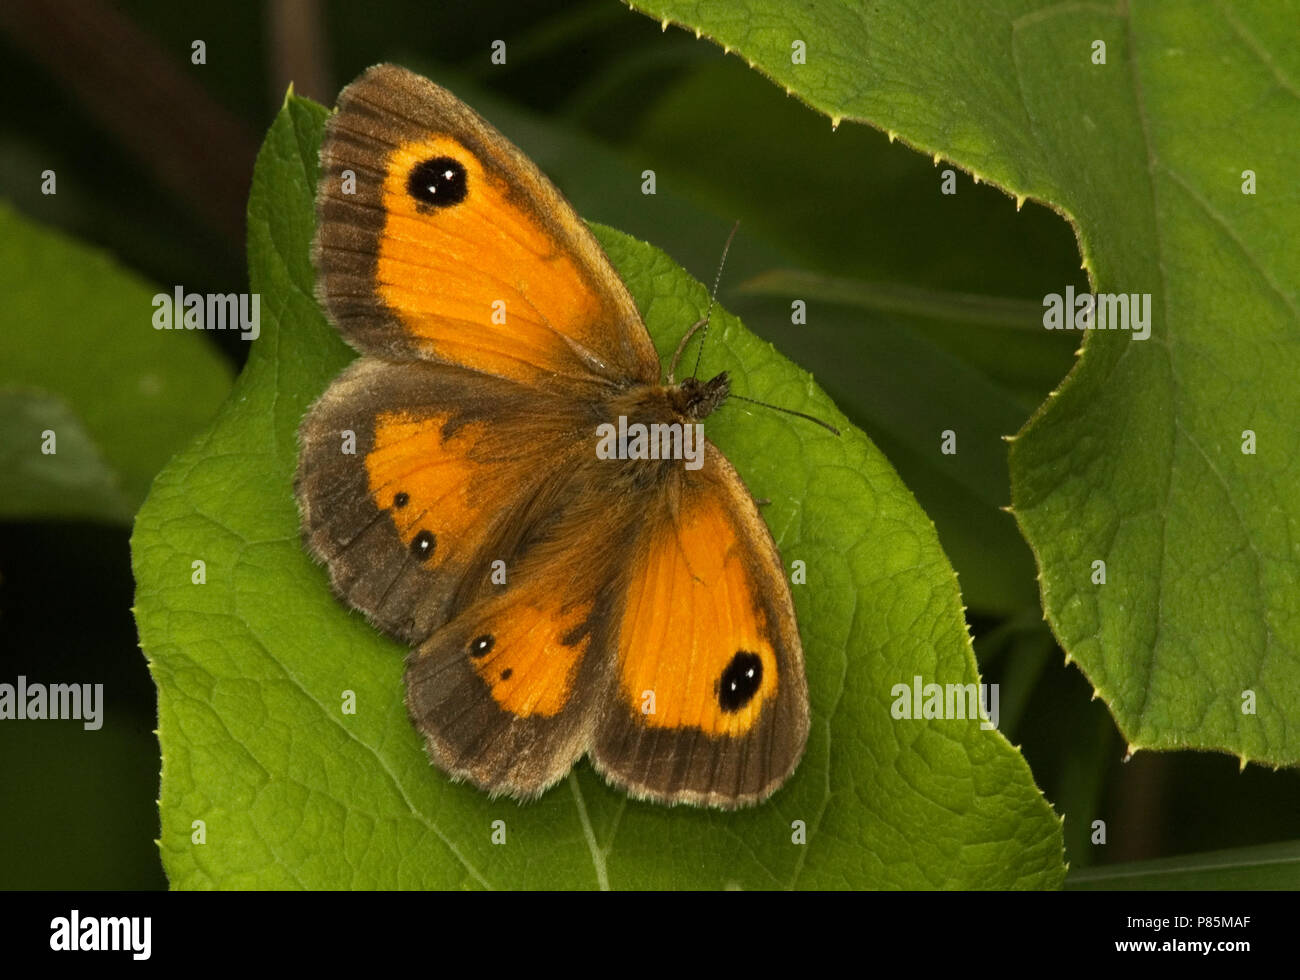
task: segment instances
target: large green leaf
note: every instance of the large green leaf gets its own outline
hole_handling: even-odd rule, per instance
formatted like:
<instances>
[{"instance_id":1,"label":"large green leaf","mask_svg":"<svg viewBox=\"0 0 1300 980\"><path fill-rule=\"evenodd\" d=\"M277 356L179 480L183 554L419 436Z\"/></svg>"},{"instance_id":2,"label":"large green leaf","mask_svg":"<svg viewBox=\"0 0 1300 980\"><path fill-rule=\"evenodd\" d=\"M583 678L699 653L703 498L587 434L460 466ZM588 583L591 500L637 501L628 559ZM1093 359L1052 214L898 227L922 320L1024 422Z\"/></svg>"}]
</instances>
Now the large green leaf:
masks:
<instances>
[{"instance_id":1,"label":"large green leaf","mask_svg":"<svg viewBox=\"0 0 1300 980\"><path fill-rule=\"evenodd\" d=\"M1120 331L1090 332L1073 373L1018 437L1011 455L1014 510L1038 558L1044 607L1059 639L1107 702L1133 748L1213 747L1279 765L1300 761L1300 477L1294 420L1300 416L1300 309L1298 305L1300 205L1291 175L1300 123L1300 55L1290 41L1300 10L1291 1L1246 5L1137 2L1110 7L1024 0L994 4L871 5L823 0L793 7L767 0L733 3L637 2L648 14L706 32L833 119L865 120L1012 192L1047 202L1073 221L1095 292L1151 294L1153 315L1149 341ZM1107 585L1093 585L1093 562L1106 562ZM807 64L792 63L793 41L806 42ZM1246 170L1258 176L1258 194L1242 193ZM1245 429L1259 440L1256 454L1242 453ZM1105 43L1105 63L1095 63L1096 41Z\"/></svg>"},{"instance_id":2,"label":"large green leaf","mask_svg":"<svg viewBox=\"0 0 1300 980\"><path fill-rule=\"evenodd\" d=\"M126 523L142 500L155 473L213 413L230 387L230 370L215 350L198 335L152 328L154 288L101 253L30 221L0 204L0 290L6 306L6 327L0 335L0 518L86 518Z\"/></svg>"},{"instance_id":3,"label":"large green leaf","mask_svg":"<svg viewBox=\"0 0 1300 980\"><path fill-rule=\"evenodd\" d=\"M162 855L174 887L903 887L1053 887L1063 880L1060 827L1019 756L998 733L969 720L897 722L890 715L892 685L920 676L943 683L974 682L975 668L956 585L930 524L880 454L851 427L840 439L797 419L732 403L709 420L709 430L760 498L786 561L805 560L809 584L794 587L808 664L814 724L807 755L789 785L760 808L733 814L635 803L606 785L584 764L538 802L521 806L451 782L430 766L403 707L403 651L333 599L324 573L300 548L292 489L297 427L306 408L351 356L313 301L309 250L322 108L291 98L272 127L259 159L250 206L250 268L267 314L246 370L212 429L167 466L138 517L133 542L139 633L160 693ZM728 368L741 392L844 422L810 378L716 307L703 373ZM599 226L601 240L627 280L663 354L708 301L704 288L654 248ZM494 820L506 821L506 846L490 843ZM341 712L343 691L356 692L356 715ZM807 844L792 843L795 820L807 826ZM206 583L193 582L193 562L205 562ZM194 843L195 821L203 821L204 843Z\"/></svg>"},{"instance_id":4,"label":"large green leaf","mask_svg":"<svg viewBox=\"0 0 1300 980\"><path fill-rule=\"evenodd\" d=\"M1011 496L1003 435L1019 429L1071 365L1077 338L1038 329L1012 330L969 322L970 308L946 300L953 291L1019 297L1040 324L1042 296L1066 278L1085 288L1073 233L1053 212L1033 205L1021 212L1002 192L961 177L953 195L937 193L944 178L929 158L914 154L864 126L837 128L755 75L739 58L725 58L694 44L696 65L659 86L630 131L629 157L658 167L660 190L690 186L696 199L721 214L739 217L742 225L722 279L722 296L746 323L815 375L840 408L880 446L936 525L946 553L959 575L964 601L976 614L1007 614L1039 602L1032 553L1005 507ZM871 284L867 291L896 300L855 309L853 292L835 286L843 280ZM943 429L960 427L960 452L949 456L936 451ZM795 281L777 281L771 270L784 266L818 270ZM754 271L767 286L763 298L744 284ZM806 302L806 318L791 324L791 301ZM755 239L780 246L778 255L760 254ZM657 46L675 49L691 42L670 35ZM702 132L709 132L709 153L698 151ZM663 245L667 230L644 237ZM687 269L709 269L716 260L703 260Z\"/></svg>"}]
</instances>

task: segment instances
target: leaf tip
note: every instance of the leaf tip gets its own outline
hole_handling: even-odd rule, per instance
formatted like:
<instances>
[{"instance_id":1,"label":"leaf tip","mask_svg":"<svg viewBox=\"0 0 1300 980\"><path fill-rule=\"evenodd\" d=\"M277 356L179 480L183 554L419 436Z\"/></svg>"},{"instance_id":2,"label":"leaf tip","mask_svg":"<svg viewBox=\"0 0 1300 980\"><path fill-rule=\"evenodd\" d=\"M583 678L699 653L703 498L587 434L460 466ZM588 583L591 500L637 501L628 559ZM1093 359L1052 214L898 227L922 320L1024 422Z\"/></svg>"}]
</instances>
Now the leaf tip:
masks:
<instances>
[{"instance_id":1,"label":"leaf tip","mask_svg":"<svg viewBox=\"0 0 1300 980\"><path fill-rule=\"evenodd\" d=\"M1026 199L1024 195L1016 194L1015 196L1016 208L1017 212L1021 211Z\"/></svg>"}]
</instances>

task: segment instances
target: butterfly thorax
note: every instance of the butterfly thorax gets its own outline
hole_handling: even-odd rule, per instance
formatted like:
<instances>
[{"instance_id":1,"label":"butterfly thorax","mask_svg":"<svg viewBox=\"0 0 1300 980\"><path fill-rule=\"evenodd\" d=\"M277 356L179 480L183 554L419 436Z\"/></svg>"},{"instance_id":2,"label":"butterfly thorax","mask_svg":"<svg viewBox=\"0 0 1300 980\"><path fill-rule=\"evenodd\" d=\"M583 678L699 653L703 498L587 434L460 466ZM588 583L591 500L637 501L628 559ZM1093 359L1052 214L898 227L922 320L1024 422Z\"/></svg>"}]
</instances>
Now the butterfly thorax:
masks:
<instances>
[{"instance_id":1,"label":"butterfly thorax","mask_svg":"<svg viewBox=\"0 0 1300 980\"><path fill-rule=\"evenodd\" d=\"M688 377L677 384L659 385L638 385L625 389L604 402L599 411L603 421L613 421L622 415L628 422L655 423L693 423L705 419L719 407L729 394L730 381L727 372L722 373L706 381Z\"/></svg>"}]
</instances>

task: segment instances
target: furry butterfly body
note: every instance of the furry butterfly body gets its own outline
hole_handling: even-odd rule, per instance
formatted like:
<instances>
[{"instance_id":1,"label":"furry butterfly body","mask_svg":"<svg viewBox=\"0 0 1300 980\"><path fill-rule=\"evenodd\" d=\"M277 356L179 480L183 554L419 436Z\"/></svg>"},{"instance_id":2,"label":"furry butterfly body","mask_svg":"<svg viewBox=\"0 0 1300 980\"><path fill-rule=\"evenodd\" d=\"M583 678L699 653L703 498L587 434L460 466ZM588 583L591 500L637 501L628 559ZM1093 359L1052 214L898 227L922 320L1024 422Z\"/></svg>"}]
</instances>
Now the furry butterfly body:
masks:
<instances>
[{"instance_id":1,"label":"furry butterfly body","mask_svg":"<svg viewBox=\"0 0 1300 980\"><path fill-rule=\"evenodd\" d=\"M639 798L727 807L758 803L782 784L800 760L809 725L802 651L781 559L753 499L722 452L705 441L697 467L687 468L668 435L703 421L728 395L728 378L663 384L657 355L630 295L585 225L533 163L449 92L403 69L381 64L344 89L323 143L315 260L321 304L360 357L328 389L302 422L297 491L307 547L327 565L334 590L381 629L413 647L406 668L407 707L437 766L490 792L533 798L565 775L584 754L607 779ZM663 435L662 453L601 453L599 433L619 423Z\"/></svg>"}]
</instances>

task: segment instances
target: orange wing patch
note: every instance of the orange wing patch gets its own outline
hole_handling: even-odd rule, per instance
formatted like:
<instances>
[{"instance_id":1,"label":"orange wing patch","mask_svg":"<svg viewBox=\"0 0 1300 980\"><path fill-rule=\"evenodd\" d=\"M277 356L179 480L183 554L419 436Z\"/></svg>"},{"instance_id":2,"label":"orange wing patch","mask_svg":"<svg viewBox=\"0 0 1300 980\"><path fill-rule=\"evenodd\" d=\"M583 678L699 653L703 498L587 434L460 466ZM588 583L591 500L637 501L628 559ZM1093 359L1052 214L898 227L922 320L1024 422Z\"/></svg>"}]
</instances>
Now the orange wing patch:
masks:
<instances>
[{"instance_id":1,"label":"orange wing patch","mask_svg":"<svg viewBox=\"0 0 1300 980\"><path fill-rule=\"evenodd\" d=\"M558 610L535 589L535 596L512 596L509 606L491 614L484 620L483 632L471 639L468 652L475 671L485 683L499 706L516 718L536 716L551 717L561 712L570 702L574 677L591 638L583 627L591 611L590 604Z\"/></svg>"},{"instance_id":2,"label":"orange wing patch","mask_svg":"<svg viewBox=\"0 0 1300 980\"><path fill-rule=\"evenodd\" d=\"M451 414L417 417L404 413L384 413L375 418L373 447L365 459L371 497L380 510L388 509L402 543L432 570L444 565L452 554L473 554L483 530L481 482L489 470L470 457L482 433L483 423L469 423L456 428L450 436L443 435Z\"/></svg>"},{"instance_id":3,"label":"orange wing patch","mask_svg":"<svg viewBox=\"0 0 1300 980\"><path fill-rule=\"evenodd\" d=\"M743 544L720 496L701 493L683 504L675 520L663 520L658 537L650 542L643 566L637 568L622 616L619 646L620 695L647 727L671 729L696 728L711 736L738 735L749 731L778 690L778 668L766 618L744 558Z\"/></svg>"},{"instance_id":4,"label":"orange wing patch","mask_svg":"<svg viewBox=\"0 0 1300 980\"><path fill-rule=\"evenodd\" d=\"M541 374L567 374L586 377L609 328L596 287L586 280L568 251L559 247L553 233L511 198L511 189L460 142L446 135L402 146L389 156L382 197L387 216L377 262L377 290L383 301L401 317L434 358L517 380L530 380ZM435 187L444 173L454 176L450 190L455 202L439 207L420 203L409 190L431 162L443 160L454 170L428 174Z\"/></svg>"}]
</instances>

